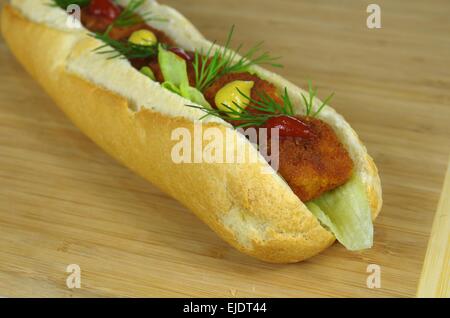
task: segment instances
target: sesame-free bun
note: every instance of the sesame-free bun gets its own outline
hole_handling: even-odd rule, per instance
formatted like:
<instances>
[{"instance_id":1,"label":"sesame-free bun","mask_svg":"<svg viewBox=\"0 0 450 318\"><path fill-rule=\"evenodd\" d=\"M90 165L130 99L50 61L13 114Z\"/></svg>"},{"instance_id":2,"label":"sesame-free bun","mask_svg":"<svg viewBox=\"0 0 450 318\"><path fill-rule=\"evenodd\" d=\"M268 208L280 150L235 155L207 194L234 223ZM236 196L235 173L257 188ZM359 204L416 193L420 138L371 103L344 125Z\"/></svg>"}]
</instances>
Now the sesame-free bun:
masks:
<instances>
[{"instance_id":1,"label":"sesame-free bun","mask_svg":"<svg viewBox=\"0 0 450 318\"><path fill-rule=\"evenodd\" d=\"M48 6L48 0L14 0L2 10L1 27L4 38L14 54L27 70L41 85L63 111L83 132L108 153L128 167L182 203L226 241L244 253L269 262L284 263L301 261L322 251L334 242L334 235L324 228L277 173L262 173L262 168L271 169L269 165L243 135L239 134L227 123L217 118L204 119L203 128L214 127L233 136L239 145L244 147L248 155L257 155L257 162L220 164L216 163L177 164L170 158L174 142L170 136L176 128L184 127L193 134L195 121L205 113L200 110L185 106L189 101L162 88L159 83L153 82L136 70L125 59L108 59L91 51L102 43L87 35L87 29L74 29L66 26L67 14L59 8ZM345 120L330 107L326 107L320 114L319 118L328 123L334 130L354 161L354 171L365 185L374 220L381 207L381 187L376 167L355 132ZM160 17L167 19L165 23L159 22L153 25L172 37L179 46L189 50L209 47L210 43L182 16L172 8L149 1L142 10L151 10ZM304 113L298 95L302 90L279 76L259 67L254 67L254 71L261 77L290 92L298 113Z\"/></svg>"}]
</instances>

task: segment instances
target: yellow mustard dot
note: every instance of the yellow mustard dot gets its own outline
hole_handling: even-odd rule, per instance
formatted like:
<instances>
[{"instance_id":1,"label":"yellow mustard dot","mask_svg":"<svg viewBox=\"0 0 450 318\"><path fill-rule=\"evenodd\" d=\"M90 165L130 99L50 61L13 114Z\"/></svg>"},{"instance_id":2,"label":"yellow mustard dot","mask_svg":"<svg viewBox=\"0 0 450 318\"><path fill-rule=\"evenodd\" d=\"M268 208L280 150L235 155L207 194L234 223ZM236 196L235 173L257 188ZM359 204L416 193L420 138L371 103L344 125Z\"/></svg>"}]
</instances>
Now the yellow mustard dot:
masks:
<instances>
[{"instance_id":1,"label":"yellow mustard dot","mask_svg":"<svg viewBox=\"0 0 450 318\"><path fill-rule=\"evenodd\" d=\"M139 45L147 46L151 46L156 44L158 40L154 33L150 31L145 29L140 29L142 30L135 31L131 34L128 40L131 43Z\"/></svg>"},{"instance_id":2,"label":"yellow mustard dot","mask_svg":"<svg viewBox=\"0 0 450 318\"><path fill-rule=\"evenodd\" d=\"M254 85L254 81L244 81L238 80L229 83L224 86L216 93L215 100L215 104L218 109L227 112L231 112L230 108L235 111L240 112L247 107L249 100L244 96L251 97L251 90ZM229 115L232 117L237 115Z\"/></svg>"}]
</instances>

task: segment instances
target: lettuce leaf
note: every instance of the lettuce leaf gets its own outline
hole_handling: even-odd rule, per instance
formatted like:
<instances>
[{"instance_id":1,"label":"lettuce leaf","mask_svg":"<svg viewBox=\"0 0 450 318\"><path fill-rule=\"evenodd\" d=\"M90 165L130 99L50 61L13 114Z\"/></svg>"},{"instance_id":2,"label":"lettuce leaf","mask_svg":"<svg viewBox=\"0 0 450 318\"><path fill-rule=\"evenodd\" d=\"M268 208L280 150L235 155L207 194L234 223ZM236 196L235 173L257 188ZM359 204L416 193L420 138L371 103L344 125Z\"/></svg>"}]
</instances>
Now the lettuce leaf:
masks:
<instances>
[{"instance_id":1,"label":"lettuce leaf","mask_svg":"<svg viewBox=\"0 0 450 318\"><path fill-rule=\"evenodd\" d=\"M158 51L158 60L165 82L169 82L178 87L182 85L189 85L187 70L186 61L173 52L166 50L159 44Z\"/></svg>"},{"instance_id":2,"label":"lettuce leaf","mask_svg":"<svg viewBox=\"0 0 450 318\"><path fill-rule=\"evenodd\" d=\"M325 193L316 199L306 203L307 206L323 225L333 233L339 242L351 251L366 249L372 247L373 243L373 226L371 216L371 211L365 188L361 180L357 176L353 176L347 183L329 192Z\"/></svg>"},{"instance_id":3,"label":"lettuce leaf","mask_svg":"<svg viewBox=\"0 0 450 318\"><path fill-rule=\"evenodd\" d=\"M211 106L205 98L203 94L197 89L188 85L182 84L180 87L181 96L182 96L197 104L209 109L213 108Z\"/></svg>"},{"instance_id":4,"label":"lettuce leaf","mask_svg":"<svg viewBox=\"0 0 450 318\"><path fill-rule=\"evenodd\" d=\"M187 70L186 61L174 53L166 50L160 45L158 48L158 61L165 81L162 85L162 87L187 99L206 108L211 108L211 106L200 91L194 87L189 86L189 80Z\"/></svg>"},{"instance_id":5,"label":"lettuce leaf","mask_svg":"<svg viewBox=\"0 0 450 318\"><path fill-rule=\"evenodd\" d=\"M147 66L145 66L140 69L140 71L141 73L148 77L152 80L155 81L155 76L151 68Z\"/></svg>"},{"instance_id":6,"label":"lettuce leaf","mask_svg":"<svg viewBox=\"0 0 450 318\"><path fill-rule=\"evenodd\" d=\"M170 91L179 95L181 95L181 90L175 85L172 82L166 81L161 84L162 87Z\"/></svg>"}]
</instances>

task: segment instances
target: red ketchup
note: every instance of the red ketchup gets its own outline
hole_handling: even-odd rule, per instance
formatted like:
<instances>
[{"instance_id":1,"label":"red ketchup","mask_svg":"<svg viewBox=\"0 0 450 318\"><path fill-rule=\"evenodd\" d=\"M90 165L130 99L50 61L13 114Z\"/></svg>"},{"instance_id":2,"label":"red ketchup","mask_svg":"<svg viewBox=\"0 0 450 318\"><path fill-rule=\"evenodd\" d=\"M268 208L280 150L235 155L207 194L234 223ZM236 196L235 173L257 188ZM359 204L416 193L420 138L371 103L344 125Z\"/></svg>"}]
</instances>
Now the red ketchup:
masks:
<instances>
[{"instance_id":1,"label":"red ketchup","mask_svg":"<svg viewBox=\"0 0 450 318\"><path fill-rule=\"evenodd\" d=\"M292 137L311 138L315 136L311 129L309 125L300 119L295 117L287 116L276 116L278 117L273 117L267 120L267 122L261 128L268 128L268 136L270 133L270 128L279 128L279 137Z\"/></svg>"},{"instance_id":2,"label":"red ketchup","mask_svg":"<svg viewBox=\"0 0 450 318\"><path fill-rule=\"evenodd\" d=\"M118 17L120 15L121 11L120 7L111 0L92 0L87 8L88 13L93 14L91 15L99 16L112 21Z\"/></svg>"},{"instance_id":3,"label":"red ketchup","mask_svg":"<svg viewBox=\"0 0 450 318\"><path fill-rule=\"evenodd\" d=\"M174 53L185 60L189 62L189 61L193 61L192 60L191 54L190 56L185 50L181 48L173 47L168 50Z\"/></svg>"}]
</instances>

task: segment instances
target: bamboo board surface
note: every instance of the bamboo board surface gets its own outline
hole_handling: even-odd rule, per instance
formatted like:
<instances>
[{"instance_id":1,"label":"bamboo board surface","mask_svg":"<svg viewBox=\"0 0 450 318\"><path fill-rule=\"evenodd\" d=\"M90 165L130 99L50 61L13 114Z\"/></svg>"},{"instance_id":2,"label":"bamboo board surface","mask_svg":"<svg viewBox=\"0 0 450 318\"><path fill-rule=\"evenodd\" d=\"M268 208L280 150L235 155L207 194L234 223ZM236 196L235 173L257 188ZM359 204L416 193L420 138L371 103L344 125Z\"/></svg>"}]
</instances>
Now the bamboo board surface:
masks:
<instances>
[{"instance_id":1,"label":"bamboo board surface","mask_svg":"<svg viewBox=\"0 0 450 318\"><path fill-rule=\"evenodd\" d=\"M419 297L443 297L450 298L450 209L450 160L449 163L443 189L439 203L438 209L434 218L431 236L429 241L417 295Z\"/></svg>"},{"instance_id":2,"label":"bamboo board surface","mask_svg":"<svg viewBox=\"0 0 450 318\"><path fill-rule=\"evenodd\" d=\"M124 296L310 297L314 296L405 297L416 295L428 242L442 187L450 151L450 42L448 35L450 3L444 0L422 1L378 1L382 11L382 28L371 30L366 27L366 8L370 1L229 0L225 1L198 0L162 1L173 6L189 18L209 38L223 42L230 25L236 24L236 43L264 40L269 51L281 56L285 67L278 71L294 83L305 86L308 78L316 84L322 97L335 92L332 104L349 121L365 143L379 168L384 192L384 206L375 224L375 244L371 250L352 254L337 243L321 254L303 263L288 265L266 264L241 254L226 244L181 205L110 158L71 124L15 60L1 39L0 46L0 235L0 296L52 296L73 297ZM81 269L81 289L69 289L66 285L66 266L77 263ZM381 288L370 289L366 285L368 264L378 264L381 270Z\"/></svg>"}]
</instances>

